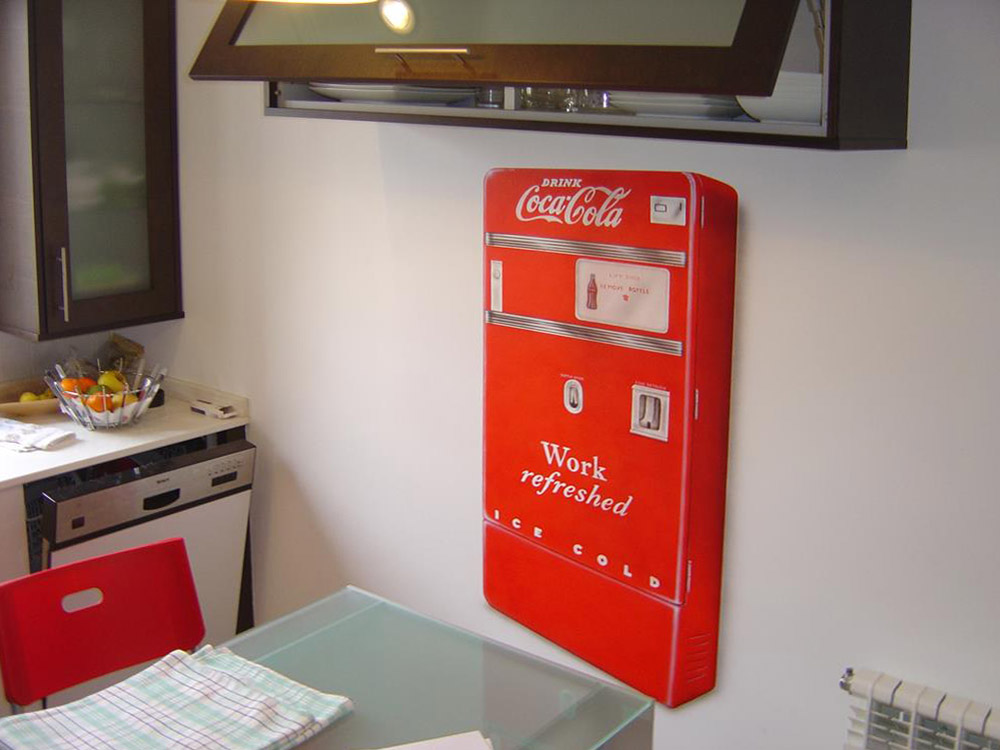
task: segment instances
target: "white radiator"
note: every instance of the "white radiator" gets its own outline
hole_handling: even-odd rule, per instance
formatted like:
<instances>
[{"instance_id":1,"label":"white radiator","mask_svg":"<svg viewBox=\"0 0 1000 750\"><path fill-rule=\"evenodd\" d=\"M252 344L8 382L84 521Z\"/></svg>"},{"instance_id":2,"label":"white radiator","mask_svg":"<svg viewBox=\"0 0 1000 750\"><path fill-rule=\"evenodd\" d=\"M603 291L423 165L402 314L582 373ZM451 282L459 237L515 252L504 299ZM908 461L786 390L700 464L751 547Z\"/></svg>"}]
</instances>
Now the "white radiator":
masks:
<instances>
[{"instance_id":1,"label":"white radiator","mask_svg":"<svg viewBox=\"0 0 1000 750\"><path fill-rule=\"evenodd\" d=\"M932 687L906 682L879 672L863 669L854 670L849 668L841 679L840 686L858 700L852 705L846 750L1000 750L1000 710L994 711L989 705L950 695Z\"/></svg>"}]
</instances>

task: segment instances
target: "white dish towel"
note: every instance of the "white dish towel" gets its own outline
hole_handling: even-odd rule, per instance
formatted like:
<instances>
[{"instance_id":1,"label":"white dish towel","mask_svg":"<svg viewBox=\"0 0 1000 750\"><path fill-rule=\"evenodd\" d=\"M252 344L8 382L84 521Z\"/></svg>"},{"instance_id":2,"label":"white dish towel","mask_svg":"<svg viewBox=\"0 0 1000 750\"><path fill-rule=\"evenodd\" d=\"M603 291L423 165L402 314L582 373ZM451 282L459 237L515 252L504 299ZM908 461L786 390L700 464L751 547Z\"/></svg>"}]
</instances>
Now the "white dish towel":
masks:
<instances>
[{"instance_id":1,"label":"white dish towel","mask_svg":"<svg viewBox=\"0 0 1000 750\"><path fill-rule=\"evenodd\" d=\"M323 693L233 654L228 649L205 646L192 655L177 650L134 676L83 699L62 706L0 719L0 750L168 750L285 750L305 741L354 709L349 698Z\"/></svg>"},{"instance_id":2,"label":"white dish towel","mask_svg":"<svg viewBox=\"0 0 1000 750\"><path fill-rule=\"evenodd\" d=\"M54 449L76 439L75 433L56 427L44 426L27 423L12 419L0 418L0 444L12 450L19 452Z\"/></svg>"}]
</instances>

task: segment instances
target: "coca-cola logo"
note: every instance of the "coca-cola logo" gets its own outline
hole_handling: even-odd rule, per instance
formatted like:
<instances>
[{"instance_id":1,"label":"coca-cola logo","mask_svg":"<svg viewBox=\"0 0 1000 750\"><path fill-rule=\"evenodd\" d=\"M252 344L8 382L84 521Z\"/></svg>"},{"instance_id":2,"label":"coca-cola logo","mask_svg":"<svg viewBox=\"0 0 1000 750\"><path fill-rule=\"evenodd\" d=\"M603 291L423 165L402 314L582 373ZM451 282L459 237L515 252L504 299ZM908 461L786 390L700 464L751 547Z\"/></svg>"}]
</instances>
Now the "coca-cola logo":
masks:
<instances>
[{"instance_id":1,"label":"coca-cola logo","mask_svg":"<svg viewBox=\"0 0 1000 750\"><path fill-rule=\"evenodd\" d=\"M621 224L624 209L618 205L631 191L620 187L584 186L579 179L544 179L541 183L530 186L521 195L516 206L516 217L522 222L539 221L568 225L581 224L585 226L614 228ZM572 193L552 191L552 189L567 188L576 189ZM550 188L545 193L542 188Z\"/></svg>"}]
</instances>

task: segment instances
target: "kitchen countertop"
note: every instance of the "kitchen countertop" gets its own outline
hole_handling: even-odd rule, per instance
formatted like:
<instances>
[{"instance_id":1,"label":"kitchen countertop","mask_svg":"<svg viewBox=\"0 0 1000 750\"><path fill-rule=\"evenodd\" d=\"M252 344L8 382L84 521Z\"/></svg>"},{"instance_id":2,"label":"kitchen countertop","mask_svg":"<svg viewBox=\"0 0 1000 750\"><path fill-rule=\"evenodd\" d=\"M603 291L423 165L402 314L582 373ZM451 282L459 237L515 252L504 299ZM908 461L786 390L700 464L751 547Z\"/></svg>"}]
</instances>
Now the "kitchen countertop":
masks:
<instances>
[{"instance_id":1,"label":"kitchen countertop","mask_svg":"<svg viewBox=\"0 0 1000 750\"><path fill-rule=\"evenodd\" d=\"M89 431L59 412L20 420L26 422L56 426L75 432L77 440L52 450L16 452L0 446L0 490L75 469L249 423L249 407L247 399L174 378L167 377L162 388L166 396L163 406L149 409L137 423L121 428ZM228 419L219 419L190 412L189 403L195 398L220 399L236 407L236 416Z\"/></svg>"}]
</instances>

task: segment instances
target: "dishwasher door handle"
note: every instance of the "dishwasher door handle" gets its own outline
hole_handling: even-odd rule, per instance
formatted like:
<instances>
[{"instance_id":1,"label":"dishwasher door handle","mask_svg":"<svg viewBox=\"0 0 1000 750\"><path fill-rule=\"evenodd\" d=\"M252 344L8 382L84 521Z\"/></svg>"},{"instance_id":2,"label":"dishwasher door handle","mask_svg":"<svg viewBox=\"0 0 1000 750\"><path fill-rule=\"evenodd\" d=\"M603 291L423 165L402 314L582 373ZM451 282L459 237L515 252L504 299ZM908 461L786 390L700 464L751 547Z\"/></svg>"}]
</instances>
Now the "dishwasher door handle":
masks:
<instances>
[{"instance_id":1,"label":"dishwasher door handle","mask_svg":"<svg viewBox=\"0 0 1000 750\"><path fill-rule=\"evenodd\" d=\"M144 498L142 502L143 511L155 511L169 506L180 498L180 489L174 489L169 491Z\"/></svg>"}]
</instances>

